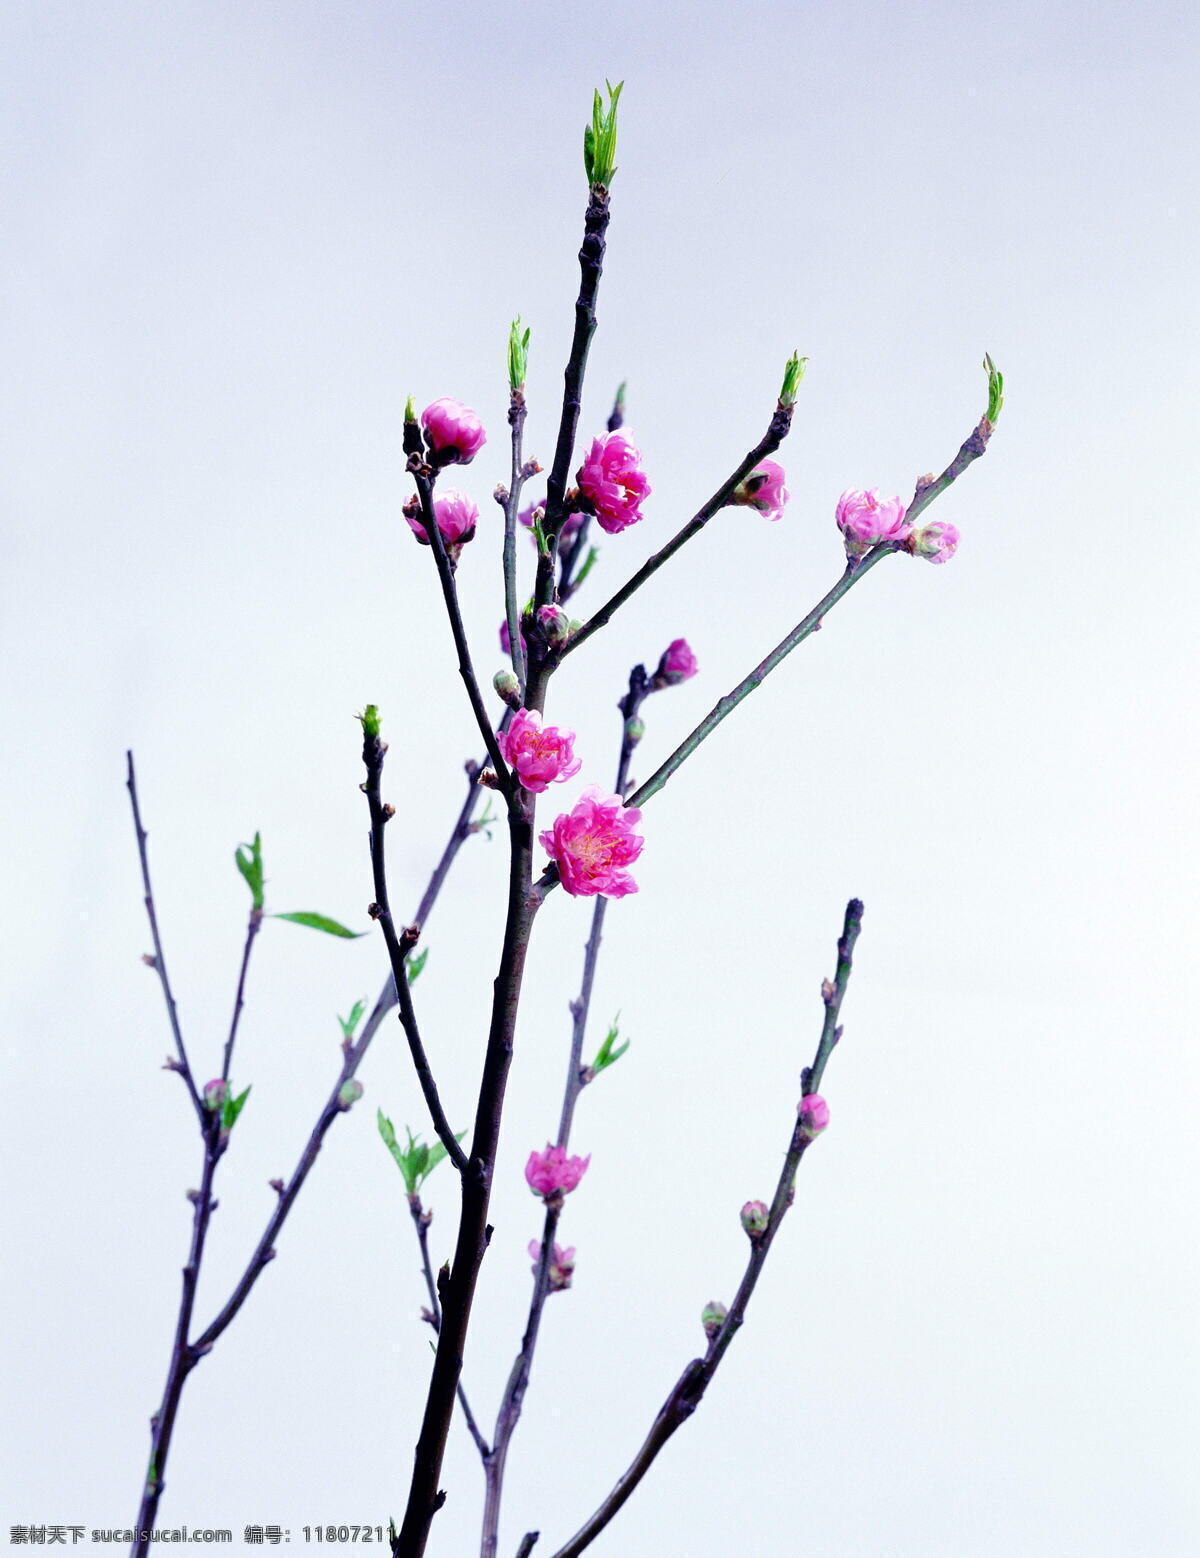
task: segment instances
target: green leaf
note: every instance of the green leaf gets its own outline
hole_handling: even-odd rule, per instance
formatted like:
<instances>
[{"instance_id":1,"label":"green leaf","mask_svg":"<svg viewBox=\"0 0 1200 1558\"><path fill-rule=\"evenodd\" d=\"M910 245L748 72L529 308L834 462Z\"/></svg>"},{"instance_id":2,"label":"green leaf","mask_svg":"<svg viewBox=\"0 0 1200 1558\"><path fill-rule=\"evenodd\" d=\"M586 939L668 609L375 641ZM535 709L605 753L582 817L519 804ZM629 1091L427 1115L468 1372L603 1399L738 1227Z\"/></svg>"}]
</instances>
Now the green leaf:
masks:
<instances>
[{"instance_id":1,"label":"green leaf","mask_svg":"<svg viewBox=\"0 0 1200 1558\"><path fill-rule=\"evenodd\" d=\"M785 367L785 373L779 398L780 406L789 407L794 404L798 388L804 377L808 360L807 358L800 358L794 351Z\"/></svg>"},{"instance_id":2,"label":"green leaf","mask_svg":"<svg viewBox=\"0 0 1200 1558\"><path fill-rule=\"evenodd\" d=\"M359 1022L365 1010L365 1001L361 999L354 1004L348 1017L344 1018L339 1016L337 1019L346 1040L352 1040Z\"/></svg>"},{"instance_id":3,"label":"green leaf","mask_svg":"<svg viewBox=\"0 0 1200 1558\"><path fill-rule=\"evenodd\" d=\"M252 894L254 909L261 910L263 906L263 896L264 880L260 833L256 832L252 844L240 844L235 852L235 861Z\"/></svg>"},{"instance_id":4,"label":"green leaf","mask_svg":"<svg viewBox=\"0 0 1200 1558\"><path fill-rule=\"evenodd\" d=\"M584 581L597 561L600 552L596 546L591 546L581 567L573 582L573 587L577 589Z\"/></svg>"},{"instance_id":5,"label":"green leaf","mask_svg":"<svg viewBox=\"0 0 1200 1558\"><path fill-rule=\"evenodd\" d=\"M408 982L410 986L419 978L425 966L428 956L429 949L425 947L418 953L413 954L408 957L405 964Z\"/></svg>"},{"instance_id":6,"label":"green leaf","mask_svg":"<svg viewBox=\"0 0 1200 1558\"><path fill-rule=\"evenodd\" d=\"M393 1123L381 1111L377 1109L377 1123L380 1135L398 1167L404 1179L407 1192L410 1196L415 1193L416 1183L409 1166L407 1154L400 1148L396 1138ZM411 1145L411 1133L409 1139Z\"/></svg>"},{"instance_id":7,"label":"green leaf","mask_svg":"<svg viewBox=\"0 0 1200 1558\"><path fill-rule=\"evenodd\" d=\"M523 390L526 380L528 353L531 332L528 327L522 332L520 315L511 323L508 347L508 367L510 387L513 391Z\"/></svg>"},{"instance_id":8,"label":"green leaf","mask_svg":"<svg viewBox=\"0 0 1200 1558\"><path fill-rule=\"evenodd\" d=\"M615 1043L619 1036L619 1012L614 1019L602 1044L590 1068L595 1076L616 1062L630 1048L630 1041L626 1040L614 1048Z\"/></svg>"},{"instance_id":9,"label":"green leaf","mask_svg":"<svg viewBox=\"0 0 1200 1558\"><path fill-rule=\"evenodd\" d=\"M623 82L614 87L606 81L608 103L606 108L598 90L594 91L591 123L584 131L584 160L589 186L609 186L616 169L615 161L617 137L616 119L617 105L623 86Z\"/></svg>"},{"instance_id":10,"label":"green leaf","mask_svg":"<svg viewBox=\"0 0 1200 1558\"><path fill-rule=\"evenodd\" d=\"M988 407L985 414L988 421L994 425L1004 404L1003 385L1003 376L997 369L989 354L985 354L983 365L988 376Z\"/></svg>"},{"instance_id":11,"label":"green leaf","mask_svg":"<svg viewBox=\"0 0 1200 1558\"><path fill-rule=\"evenodd\" d=\"M251 1090L249 1085L237 1098L227 1098L222 1111L222 1129L227 1132L232 1130L243 1108Z\"/></svg>"},{"instance_id":12,"label":"green leaf","mask_svg":"<svg viewBox=\"0 0 1200 1558\"><path fill-rule=\"evenodd\" d=\"M310 911L297 911L273 914L269 916L305 926L342 938L355 939L367 934L366 932L355 933L340 923L326 916Z\"/></svg>"}]
</instances>

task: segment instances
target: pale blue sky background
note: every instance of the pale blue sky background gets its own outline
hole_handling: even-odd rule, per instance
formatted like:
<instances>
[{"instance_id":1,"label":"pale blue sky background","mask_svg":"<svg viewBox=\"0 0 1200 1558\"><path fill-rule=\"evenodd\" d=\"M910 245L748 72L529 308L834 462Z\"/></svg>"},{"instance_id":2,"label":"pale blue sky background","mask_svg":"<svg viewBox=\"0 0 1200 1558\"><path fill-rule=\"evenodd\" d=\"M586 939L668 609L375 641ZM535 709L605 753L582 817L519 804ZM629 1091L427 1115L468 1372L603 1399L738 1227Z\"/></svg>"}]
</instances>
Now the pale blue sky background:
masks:
<instances>
[{"instance_id":1,"label":"pale blue sky background","mask_svg":"<svg viewBox=\"0 0 1200 1558\"><path fill-rule=\"evenodd\" d=\"M745 1255L736 1209L773 1185L846 897L863 896L868 918L828 1089L835 1125L813 1154L749 1320L711 1393L595 1552L609 1557L1182 1558L1197 1552L1195 712L1196 21L1183 5L528 5L8 3L0 49L3 155L5 808L7 1419L0 1522L130 1523L166 1362L198 1162L182 1087L156 1069L169 1046L144 929L121 764L136 748L167 947L197 1067L216 1071L246 908L231 849L261 827L274 907L315 907L360 924L370 892L353 710L375 700L388 720L396 900L414 903L459 802L459 766L475 747L429 565L402 523L401 406L452 393L481 410L492 442L462 480L484 511L460 578L481 671L494 670L506 327L518 309L532 326L530 449L549 460L585 193L579 143L593 84L624 77L620 169L584 427L597 430L620 378L656 490L642 528L604 543L592 605L681 523L761 432L793 346L812 359L784 458L794 499L781 525L729 511L556 682L554 711L577 730L586 779L611 773L626 670L686 633L703 674L649 706L641 778L826 589L840 568L832 505L848 485L902 492L947 461L983 410L985 348L1005 369L1010 397L991 452L938 507L965 539L944 570L897 559L875 572L647 810L640 895L614 907L596 994L596 1029L619 1009L632 1051L582 1102L575 1141L594 1160L563 1227L579 1252L576 1288L553 1301L513 1459L502 1553L534 1526L551 1554L622 1470L700 1335L703 1302L732 1295ZM336 1127L261 1286L185 1393L162 1519L191 1526L383 1521L400 1511L428 1358L411 1228L373 1110L420 1123L419 1098L392 1030L367 1058L364 1104ZM273 924L261 940L235 1075L255 1089L226 1161L199 1309L206 1320L241 1267L337 1070L336 1012L379 987L382 949ZM588 906L558 896L539 922L467 1383L490 1419L521 1328L537 1212L519 1169L552 1129ZM475 841L430 924L420 1008L452 1115L469 1115L502 901L503 846ZM455 1427L432 1553L473 1552L480 1486L469 1441ZM451 1245L454 1186L446 1169L431 1185L437 1258Z\"/></svg>"}]
</instances>

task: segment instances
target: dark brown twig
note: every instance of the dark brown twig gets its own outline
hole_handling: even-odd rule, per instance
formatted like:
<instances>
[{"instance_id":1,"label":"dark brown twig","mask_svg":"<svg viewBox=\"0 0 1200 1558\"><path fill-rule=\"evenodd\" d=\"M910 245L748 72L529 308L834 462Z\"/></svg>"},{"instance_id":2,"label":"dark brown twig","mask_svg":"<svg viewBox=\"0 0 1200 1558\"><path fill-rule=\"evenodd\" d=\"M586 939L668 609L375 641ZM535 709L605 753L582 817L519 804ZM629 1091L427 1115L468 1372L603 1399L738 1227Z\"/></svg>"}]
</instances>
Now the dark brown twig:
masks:
<instances>
[{"instance_id":1,"label":"dark brown twig","mask_svg":"<svg viewBox=\"0 0 1200 1558\"><path fill-rule=\"evenodd\" d=\"M696 1409L733 1338L744 1321L746 1309L782 1220L793 1201L795 1177L801 1160L812 1138L798 1114L770 1210L766 1229L752 1240L747 1266L734 1301L719 1331L711 1338L705 1357L691 1360L668 1395L637 1455L595 1512L553 1558L577 1558L613 1518L640 1483L666 1442ZM801 1087L804 1094L818 1089L827 1060L841 1033L838 1018L852 964L853 949L860 930L863 907L858 899L848 903L842 935L839 939L837 972L831 988L825 993L825 1019L814 1063L804 1071Z\"/></svg>"},{"instance_id":2,"label":"dark brown twig","mask_svg":"<svg viewBox=\"0 0 1200 1558\"><path fill-rule=\"evenodd\" d=\"M425 1214L419 1196L415 1195L409 1196L409 1208L419 1245L429 1304L427 1314L429 1322L436 1335L441 1330L441 1309L428 1246L428 1225L431 1214ZM477 1421L470 1406L461 1378L457 1386L457 1395L467 1428L482 1458L486 1462L490 1450L478 1427Z\"/></svg>"}]
</instances>

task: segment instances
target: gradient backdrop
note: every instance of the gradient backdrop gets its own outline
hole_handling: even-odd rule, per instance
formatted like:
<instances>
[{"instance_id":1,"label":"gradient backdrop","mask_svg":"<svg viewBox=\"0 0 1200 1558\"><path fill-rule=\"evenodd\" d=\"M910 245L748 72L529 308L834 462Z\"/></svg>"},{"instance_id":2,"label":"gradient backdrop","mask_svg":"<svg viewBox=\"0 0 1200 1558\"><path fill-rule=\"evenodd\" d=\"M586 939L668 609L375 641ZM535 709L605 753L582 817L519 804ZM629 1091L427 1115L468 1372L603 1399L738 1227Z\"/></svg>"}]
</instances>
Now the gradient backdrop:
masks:
<instances>
[{"instance_id":1,"label":"gradient backdrop","mask_svg":"<svg viewBox=\"0 0 1200 1558\"><path fill-rule=\"evenodd\" d=\"M611 774L627 667L686 634L703 674L648 706L641 778L838 576L834 500L848 485L902 492L949 459L984 409L983 350L1005 370L1009 400L990 452L936 508L964 534L949 568L896 559L875 572L647 810L640 895L613 907L595 998L595 1042L618 1009L631 1052L583 1098L574 1139L593 1164L563 1223L579 1254L575 1289L552 1300L511 1470L501 1553L536 1526L548 1556L612 1484L700 1336L701 1305L732 1295L745 1255L737 1208L774 1184L846 897L862 895L867 917L827 1092L833 1111L745 1327L702 1408L594 1551L609 1558L1188 1558L1200 1549L1197 1483L1195 493L1196 14L1176 4L463 4L8 0L2 11L5 626L5 1418L2 1523L131 1524L173 1326L199 1154L152 974L122 773L125 747L136 749L167 951L197 1069L218 1071L247 903L231 850L261 828L274 908L318 908L363 927L370 892L355 709L377 701L391 742L393 895L413 905L460 801L460 766L478 744L452 665L432 567L403 524L402 404L450 393L481 410L492 442L462 479L484 511L460 579L481 672L495 670L500 517L486 495L507 470L503 343L517 310L533 327L528 448L549 461L586 196L579 147L594 83L622 78L620 170L583 426L598 430L619 379L656 489L643 527L604 542L591 605L676 529L762 432L793 346L812 359L785 457L793 499L782 524L729 510L555 682L555 712L577 729L587 777ZM365 1100L335 1130L256 1294L186 1390L161 1517L195 1527L369 1523L400 1513L430 1353L400 1178L375 1137L375 1107L420 1126L420 1096L391 1025L364 1065ZM337 1013L381 985L382 948L270 923L260 941L234 1079L255 1089L224 1164L198 1312L205 1323L241 1267L337 1071ZM520 1167L552 1129L589 905L557 895L539 923L466 1381L490 1419L520 1332L538 1215ZM474 840L431 921L419 1006L452 1116L468 1119L497 944L505 845ZM456 1423L432 1553L475 1551L479 1470ZM449 1252L455 1201L447 1169L430 1183L435 1255Z\"/></svg>"}]
</instances>

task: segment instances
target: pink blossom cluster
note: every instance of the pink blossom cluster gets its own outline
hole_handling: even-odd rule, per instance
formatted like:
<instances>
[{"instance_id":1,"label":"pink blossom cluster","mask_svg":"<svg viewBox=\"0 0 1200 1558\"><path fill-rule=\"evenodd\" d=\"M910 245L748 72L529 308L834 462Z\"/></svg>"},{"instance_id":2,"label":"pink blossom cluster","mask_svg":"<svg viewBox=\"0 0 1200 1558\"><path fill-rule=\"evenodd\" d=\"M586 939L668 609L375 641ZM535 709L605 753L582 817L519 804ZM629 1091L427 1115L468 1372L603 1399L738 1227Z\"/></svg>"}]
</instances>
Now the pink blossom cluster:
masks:
<instances>
[{"instance_id":1,"label":"pink blossom cluster","mask_svg":"<svg viewBox=\"0 0 1200 1558\"><path fill-rule=\"evenodd\" d=\"M579 490L592 506L599 525L606 533L615 534L643 519L640 504L652 493L651 484L641 466L641 455L628 432L620 429L597 437L576 476Z\"/></svg>"},{"instance_id":2,"label":"pink blossom cluster","mask_svg":"<svg viewBox=\"0 0 1200 1558\"><path fill-rule=\"evenodd\" d=\"M486 433L477 414L457 400L444 396L430 403L421 414L421 424L424 429L428 446L438 464L469 463L486 442Z\"/></svg>"},{"instance_id":3,"label":"pink blossom cluster","mask_svg":"<svg viewBox=\"0 0 1200 1558\"><path fill-rule=\"evenodd\" d=\"M872 546L880 542L905 540L910 528L905 520L906 506L898 496L880 500L879 488L869 490L849 489L843 492L837 503L836 520L844 538L847 554L853 557L861 556Z\"/></svg>"},{"instance_id":4,"label":"pink blossom cluster","mask_svg":"<svg viewBox=\"0 0 1200 1558\"><path fill-rule=\"evenodd\" d=\"M525 1166L525 1177L532 1191L545 1198L561 1193L568 1193L578 1186L590 1162L590 1157L568 1156L565 1149L548 1143L544 1152L532 1151Z\"/></svg>"},{"instance_id":5,"label":"pink blossom cluster","mask_svg":"<svg viewBox=\"0 0 1200 1558\"><path fill-rule=\"evenodd\" d=\"M565 1248L554 1242L548 1269L548 1291L553 1292L570 1288L575 1266L575 1247ZM540 1240L534 1239L528 1244L528 1253L532 1261L532 1272L536 1276L540 1268L541 1252L542 1247Z\"/></svg>"},{"instance_id":6,"label":"pink blossom cluster","mask_svg":"<svg viewBox=\"0 0 1200 1558\"><path fill-rule=\"evenodd\" d=\"M671 642L661 657L654 678L654 684L658 687L676 685L696 675L699 668L695 655L686 639L679 638Z\"/></svg>"},{"instance_id":7,"label":"pink blossom cluster","mask_svg":"<svg viewBox=\"0 0 1200 1558\"><path fill-rule=\"evenodd\" d=\"M529 791L541 794L550 783L564 781L578 773L582 765L574 755L575 732L555 726L542 727L542 717L537 711L520 708L514 715L507 730L498 734L497 741L503 756L516 773L522 786Z\"/></svg>"},{"instance_id":8,"label":"pink blossom cluster","mask_svg":"<svg viewBox=\"0 0 1200 1558\"><path fill-rule=\"evenodd\" d=\"M640 810L625 807L618 795L605 796L599 786L589 786L569 813L558 815L551 829L539 834L540 841L557 865L563 887L569 895L622 897L637 890L637 885L626 868L639 858L645 840L634 831L641 818Z\"/></svg>"},{"instance_id":9,"label":"pink blossom cluster","mask_svg":"<svg viewBox=\"0 0 1200 1558\"><path fill-rule=\"evenodd\" d=\"M732 500L735 504L751 506L763 514L768 520L775 521L780 519L789 496L785 483L786 477L783 467L773 460L768 459L761 462L744 480L735 491Z\"/></svg>"}]
</instances>

